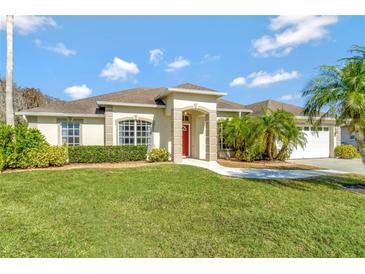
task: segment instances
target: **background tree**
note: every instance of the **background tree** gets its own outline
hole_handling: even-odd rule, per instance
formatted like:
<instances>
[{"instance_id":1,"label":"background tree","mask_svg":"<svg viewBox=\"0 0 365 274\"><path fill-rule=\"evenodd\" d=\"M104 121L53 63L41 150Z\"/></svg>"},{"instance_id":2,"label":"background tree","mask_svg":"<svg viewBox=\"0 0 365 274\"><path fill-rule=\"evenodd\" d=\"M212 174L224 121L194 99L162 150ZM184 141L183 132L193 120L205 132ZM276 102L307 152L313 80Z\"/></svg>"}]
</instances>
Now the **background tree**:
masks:
<instances>
[{"instance_id":1,"label":"background tree","mask_svg":"<svg viewBox=\"0 0 365 274\"><path fill-rule=\"evenodd\" d=\"M311 81L307 87L303 91L303 96L308 97L305 107L304 113L310 117L310 121L315 125L318 125L324 117L333 116L336 120L338 125L347 124L350 133L355 133L355 137L363 163L365 164L365 47L354 45L350 51L353 56L339 60L341 64L337 66L330 66L324 65L320 67L320 75ZM321 117L316 121L314 117Z\"/></svg>"},{"instance_id":2,"label":"background tree","mask_svg":"<svg viewBox=\"0 0 365 274\"><path fill-rule=\"evenodd\" d=\"M10 125L14 125L14 119L13 96L13 31L14 17L11 15L7 15L6 19L7 43L7 50L6 73L6 123Z\"/></svg>"}]
</instances>

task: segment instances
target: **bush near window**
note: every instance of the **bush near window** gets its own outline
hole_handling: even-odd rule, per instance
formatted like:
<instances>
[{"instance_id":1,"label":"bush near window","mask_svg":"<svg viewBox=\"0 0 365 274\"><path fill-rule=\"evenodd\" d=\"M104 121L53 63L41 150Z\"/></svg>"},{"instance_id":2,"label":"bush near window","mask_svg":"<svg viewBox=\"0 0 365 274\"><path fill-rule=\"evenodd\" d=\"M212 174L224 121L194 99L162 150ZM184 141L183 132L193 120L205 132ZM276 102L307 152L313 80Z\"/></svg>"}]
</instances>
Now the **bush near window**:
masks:
<instances>
[{"instance_id":1,"label":"bush near window","mask_svg":"<svg viewBox=\"0 0 365 274\"><path fill-rule=\"evenodd\" d=\"M53 147L49 145L45 138L37 129L29 128L25 125L20 124L14 127L0 123L0 151L2 151L1 155L2 169L7 168L24 168L37 167L60 166L64 165L67 161L67 147Z\"/></svg>"},{"instance_id":2,"label":"bush near window","mask_svg":"<svg viewBox=\"0 0 365 274\"><path fill-rule=\"evenodd\" d=\"M142 145L130 146L124 145L119 146L77 146L69 147L68 149L69 163L92 163L115 162L132 161L145 160L147 153L147 146Z\"/></svg>"},{"instance_id":3,"label":"bush near window","mask_svg":"<svg viewBox=\"0 0 365 274\"><path fill-rule=\"evenodd\" d=\"M351 159L360 157L356 147L350 144L346 144L348 145L340 145L335 148L335 156L339 158L346 159Z\"/></svg>"},{"instance_id":4,"label":"bush near window","mask_svg":"<svg viewBox=\"0 0 365 274\"><path fill-rule=\"evenodd\" d=\"M169 157L169 155L168 151L164 148L154 148L150 150L147 155L147 160L153 162L163 162L168 161Z\"/></svg>"}]
</instances>

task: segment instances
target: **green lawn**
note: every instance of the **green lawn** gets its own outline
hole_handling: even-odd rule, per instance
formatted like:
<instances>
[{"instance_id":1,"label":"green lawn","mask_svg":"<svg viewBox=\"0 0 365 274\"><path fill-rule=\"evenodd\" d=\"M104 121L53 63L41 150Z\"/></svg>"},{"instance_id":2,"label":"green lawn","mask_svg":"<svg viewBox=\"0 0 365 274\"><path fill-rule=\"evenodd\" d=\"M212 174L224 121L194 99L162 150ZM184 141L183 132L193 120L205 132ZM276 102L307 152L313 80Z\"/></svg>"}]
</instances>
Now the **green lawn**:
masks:
<instances>
[{"instance_id":1,"label":"green lawn","mask_svg":"<svg viewBox=\"0 0 365 274\"><path fill-rule=\"evenodd\" d=\"M59 171L40 171L0 174L0 257L7 257L365 257L365 195L342 189L342 185L348 183L365 183L364 177L326 177L302 180L254 180L227 178L199 168L173 165L154 166L124 169L104 170L90 169Z\"/></svg>"}]
</instances>

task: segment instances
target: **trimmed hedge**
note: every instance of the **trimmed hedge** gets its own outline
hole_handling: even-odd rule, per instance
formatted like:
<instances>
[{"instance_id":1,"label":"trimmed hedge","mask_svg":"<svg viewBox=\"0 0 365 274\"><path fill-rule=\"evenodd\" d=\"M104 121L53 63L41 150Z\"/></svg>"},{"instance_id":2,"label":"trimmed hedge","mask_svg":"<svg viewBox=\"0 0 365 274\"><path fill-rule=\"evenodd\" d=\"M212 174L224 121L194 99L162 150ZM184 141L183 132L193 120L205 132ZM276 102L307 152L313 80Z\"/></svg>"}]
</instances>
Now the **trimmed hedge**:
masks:
<instances>
[{"instance_id":1,"label":"trimmed hedge","mask_svg":"<svg viewBox=\"0 0 365 274\"><path fill-rule=\"evenodd\" d=\"M68 149L69 163L92 163L115 162L132 161L145 160L147 153L147 146L138 145L136 146L77 146L69 147Z\"/></svg>"},{"instance_id":2,"label":"trimmed hedge","mask_svg":"<svg viewBox=\"0 0 365 274\"><path fill-rule=\"evenodd\" d=\"M346 144L348 145L340 145L335 148L335 156L339 158L345 159L349 159L358 158L359 156L359 154L356 148L352 145L350 144Z\"/></svg>"}]
</instances>

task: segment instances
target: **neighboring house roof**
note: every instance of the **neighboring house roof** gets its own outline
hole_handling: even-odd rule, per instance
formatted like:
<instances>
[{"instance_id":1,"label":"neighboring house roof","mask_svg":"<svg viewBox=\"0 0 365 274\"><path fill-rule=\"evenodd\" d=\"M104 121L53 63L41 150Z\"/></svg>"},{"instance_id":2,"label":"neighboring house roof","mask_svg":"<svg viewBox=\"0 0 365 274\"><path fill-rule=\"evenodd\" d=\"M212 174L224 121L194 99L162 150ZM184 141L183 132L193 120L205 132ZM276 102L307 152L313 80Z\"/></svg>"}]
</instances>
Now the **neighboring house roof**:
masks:
<instances>
[{"instance_id":1,"label":"neighboring house roof","mask_svg":"<svg viewBox=\"0 0 365 274\"><path fill-rule=\"evenodd\" d=\"M295 115L296 116L304 116L304 108L295 105L283 103L278 101L272 100L267 100L248 105L246 105L247 108L252 110L253 111L252 115L258 115L262 114L264 109L268 109L274 111L278 110L278 109L286 111L291 113Z\"/></svg>"},{"instance_id":2,"label":"neighboring house roof","mask_svg":"<svg viewBox=\"0 0 365 274\"><path fill-rule=\"evenodd\" d=\"M95 96L83 99L66 102L56 102L43 107L34 108L26 111L17 113L21 115L24 114L28 115L44 113L86 114L91 115L100 114L104 114L104 108L97 104L102 101L105 106L105 102L118 103L124 103L134 105L164 106L164 102L156 98L168 88L162 87L159 88L136 88ZM220 109L236 111L240 110L247 111L247 108L243 105L225 100L217 99L217 108ZM177 88L205 91L214 91L214 90L188 83L187 83L174 87Z\"/></svg>"}]
</instances>

